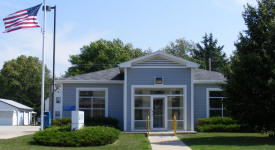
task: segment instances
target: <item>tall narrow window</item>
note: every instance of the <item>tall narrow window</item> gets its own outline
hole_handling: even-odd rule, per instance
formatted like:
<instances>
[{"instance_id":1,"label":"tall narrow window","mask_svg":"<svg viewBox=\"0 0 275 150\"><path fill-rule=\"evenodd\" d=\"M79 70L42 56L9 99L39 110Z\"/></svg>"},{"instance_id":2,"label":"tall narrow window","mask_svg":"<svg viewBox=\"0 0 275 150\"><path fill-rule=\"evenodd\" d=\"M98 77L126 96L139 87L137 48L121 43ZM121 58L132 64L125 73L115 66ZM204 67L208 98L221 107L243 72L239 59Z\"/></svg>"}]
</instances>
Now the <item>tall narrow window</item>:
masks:
<instances>
[{"instance_id":1,"label":"tall narrow window","mask_svg":"<svg viewBox=\"0 0 275 150\"><path fill-rule=\"evenodd\" d=\"M85 117L104 117L105 115L105 105L106 101L105 92L104 90L100 91L79 91L79 110L80 110L84 111Z\"/></svg>"},{"instance_id":2,"label":"tall narrow window","mask_svg":"<svg viewBox=\"0 0 275 150\"><path fill-rule=\"evenodd\" d=\"M209 91L209 117L221 116L221 117L225 116L225 112L224 103L225 98L223 92L224 91Z\"/></svg>"}]
</instances>

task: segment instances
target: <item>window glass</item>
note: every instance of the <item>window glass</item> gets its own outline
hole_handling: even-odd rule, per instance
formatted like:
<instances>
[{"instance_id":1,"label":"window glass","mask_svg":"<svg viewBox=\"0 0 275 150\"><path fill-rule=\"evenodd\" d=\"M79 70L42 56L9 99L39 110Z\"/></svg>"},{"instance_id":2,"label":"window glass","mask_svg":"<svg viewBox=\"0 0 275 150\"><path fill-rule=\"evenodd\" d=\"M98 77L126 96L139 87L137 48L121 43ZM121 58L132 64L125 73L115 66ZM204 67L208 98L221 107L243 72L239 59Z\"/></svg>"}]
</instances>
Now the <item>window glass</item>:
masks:
<instances>
[{"instance_id":1,"label":"window glass","mask_svg":"<svg viewBox=\"0 0 275 150\"><path fill-rule=\"evenodd\" d=\"M105 116L105 91L80 91L79 94L79 110L85 111L84 112L85 117L100 117Z\"/></svg>"},{"instance_id":2,"label":"window glass","mask_svg":"<svg viewBox=\"0 0 275 150\"><path fill-rule=\"evenodd\" d=\"M55 117L58 118L60 117L60 111L55 111Z\"/></svg>"},{"instance_id":3,"label":"window glass","mask_svg":"<svg viewBox=\"0 0 275 150\"><path fill-rule=\"evenodd\" d=\"M148 114L150 117L150 109L135 109L135 120L147 120Z\"/></svg>"},{"instance_id":4,"label":"window glass","mask_svg":"<svg viewBox=\"0 0 275 150\"><path fill-rule=\"evenodd\" d=\"M209 96L212 97L223 97L224 96L223 91L210 91Z\"/></svg>"},{"instance_id":5,"label":"window glass","mask_svg":"<svg viewBox=\"0 0 275 150\"><path fill-rule=\"evenodd\" d=\"M135 107L150 107L150 97L148 96L135 96Z\"/></svg>"},{"instance_id":6,"label":"window glass","mask_svg":"<svg viewBox=\"0 0 275 150\"><path fill-rule=\"evenodd\" d=\"M61 101L61 97L56 97L56 103L60 103Z\"/></svg>"},{"instance_id":7,"label":"window glass","mask_svg":"<svg viewBox=\"0 0 275 150\"><path fill-rule=\"evenodd\" d=\"M179 120L183 120L183 109L168 109L168 120L173 120L174 115L176 115L176 119Z\"/></svg>"},{"instance_id":8,"label":"window glass","mask_svg":"<svg viewBox=\"0 0 275 150\"><path fill-rule=\"evenodd\" d=\"M210 108L222 108L222 98L210 98L210 102L209 100L210 104Z\"/></svg>"},{"instance_id":9,"label":"window glass","mask_svg":"<svg viewBox=\"0 0 275 150\"><path fill-rule=\"evenodd\" d=\"M183 89L181 88L136 88L135 90L135 94L183 94Z\"/></svg>"},{"instance_id":10,"label":"window glass","mask_svg":"<svg viewBox=\"0 0 275 150\"><path fill-rule=\"evenodd\" d=\"M105 108L105 99L103 98L93 98L93 108Z\"/></svg>"},{"instance_id":11,"label":"window glass","mask_svg":"<svg viewBox=\"0 0 275 150\"><path fill-rule=\"evenodd\" d=\"M79 108L91 108L91 98L81 98L80 96L79 103Z\"/></svg>"},{"instance_id":12,"label":"window glass","mask_svg":"<svg viewBox=\"0 0 275 150\"><path fill-rule=\"evenodd\" d=\"M224 95L223 91L209 91L209 113L210 117L223 116L221 117L226 116L228 115L225 110L224 106L223 102L224 104Z\"/></svg>"},{"instance_id":13,"label":"window glass","mask_svg":"<svg viewBox=\"0 0 275 150\"><path fill-rule=\"evenodd\" d=\"M183 107L183 96L168 96L168 107Z\"/></svg>"},{"instance_id":14,"label":"window glass","mask_svg":"<svg viewBox=\"0 0 275 150\"><path fill-rule=\"evenodd\" d=\"M210 110L210 116L213 117L222 116L222 110Z\"/></svg>"}]
</instances>

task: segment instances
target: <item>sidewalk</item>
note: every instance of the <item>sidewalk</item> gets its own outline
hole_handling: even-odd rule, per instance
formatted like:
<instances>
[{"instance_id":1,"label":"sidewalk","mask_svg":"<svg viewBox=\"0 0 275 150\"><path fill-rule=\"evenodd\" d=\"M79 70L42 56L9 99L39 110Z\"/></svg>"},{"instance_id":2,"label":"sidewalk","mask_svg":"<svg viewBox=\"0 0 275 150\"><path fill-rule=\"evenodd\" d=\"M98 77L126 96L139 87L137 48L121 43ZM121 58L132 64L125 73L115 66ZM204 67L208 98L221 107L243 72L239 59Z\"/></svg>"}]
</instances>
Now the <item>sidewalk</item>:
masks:
<instances>
[{"instance_id":1,"label":"sidewalk","mask_svg":"<svg viewBox=\"0 0 275 150\"><path fill-rule=\"evenodd\" d=\"M150 142L152 149L153 150L191 150L191 148L186 145L175 136L149 136L148 138Z\"/></svg>"}]
</instances>

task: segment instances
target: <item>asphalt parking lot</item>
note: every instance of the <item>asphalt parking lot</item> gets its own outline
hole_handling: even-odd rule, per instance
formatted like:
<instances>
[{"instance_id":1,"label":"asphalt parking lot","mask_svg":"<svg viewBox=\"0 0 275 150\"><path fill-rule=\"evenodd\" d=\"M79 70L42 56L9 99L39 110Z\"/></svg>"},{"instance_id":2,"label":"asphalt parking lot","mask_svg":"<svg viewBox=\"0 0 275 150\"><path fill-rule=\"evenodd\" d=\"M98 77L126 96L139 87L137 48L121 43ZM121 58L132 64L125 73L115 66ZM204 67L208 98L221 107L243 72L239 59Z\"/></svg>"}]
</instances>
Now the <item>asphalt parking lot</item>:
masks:
<instances>
[{"instance_id":1,"label":"asphalt parking lot","mask_svg":"<svg viewBox=\"0 0 275 150\"><path fill-rule=\"evenodd\" d=\"M0 126L0 139L7 139L16 137L26 135L36 133L34 132L39 131L40 127L41 126Z\"/></svg>"}]
</instances>

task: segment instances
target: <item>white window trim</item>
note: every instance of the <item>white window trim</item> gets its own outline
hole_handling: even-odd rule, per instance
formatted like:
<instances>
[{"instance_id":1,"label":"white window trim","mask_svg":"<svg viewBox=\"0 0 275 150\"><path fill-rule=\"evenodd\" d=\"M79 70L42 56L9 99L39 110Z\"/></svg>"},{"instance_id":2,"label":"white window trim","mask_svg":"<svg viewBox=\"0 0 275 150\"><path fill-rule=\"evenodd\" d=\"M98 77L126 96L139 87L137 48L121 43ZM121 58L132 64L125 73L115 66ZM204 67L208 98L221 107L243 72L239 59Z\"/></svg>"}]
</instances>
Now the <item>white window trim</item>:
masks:
<instances>
[{"instance_id":1,"label":"white window trim","mask_svg":"<svg viewBox=\"0 0 275 150\"><path fill-rule=\"evenodd\" d=\"M209 93L211 91L222 91L222 89L220 88L206 88L206 117L209 118L210 116L210 108Z\"/></svg>"},{"instance_id":2,"label":"white window trim","mask_svg":"<svg viewBox=\"0 0 275 150\"><path fill-rule=\"evenodd\" d=\"M145 131L147 130L134 129L134 107L134 96L136 96L134 92L135 90L135 88L183 88L183 94L179 96L183 96L184 102L184 109L183 114L184 120L183 118L184 124L184 131L187 131L187 99L187 94L188 96L187 90L187 86L185 85L131 85L131 131ZM158 96L164 96L168 97L164 94L162 95L149 95L153 97L153 96L157 97ZM168 122L169 121L166 121L166 125ZM168 109L168 107L165 108ZM168 115L164 116L167 117L167 116ZM151 121L150 123L152 125ZM167 109L166 111L168 112ZM168 126L167 124L166 127ZM151 120L151 118L149 119Z\"/></svg>"},{"instance_id":3,"label":"white window trim","mask_svg":"<svg viewBox=\"0 0 275 150\"><path fill-rule=\"evenodd\" d=\"M76 111L79 111L79 92L82 91L105 91L105 117L108 117L108 88L76 88Z\"/></svg>"}]
</instances>

